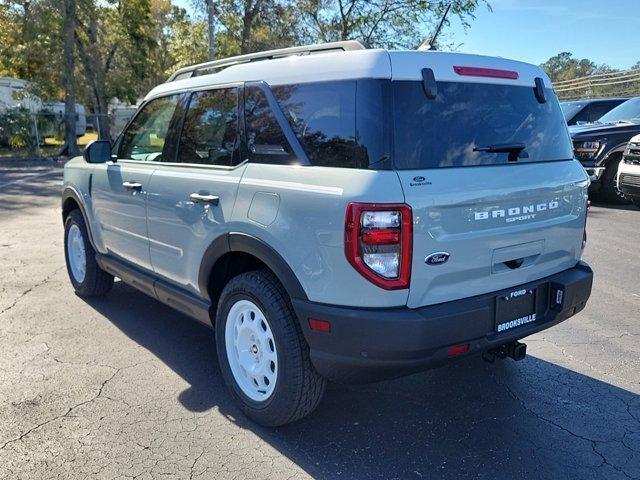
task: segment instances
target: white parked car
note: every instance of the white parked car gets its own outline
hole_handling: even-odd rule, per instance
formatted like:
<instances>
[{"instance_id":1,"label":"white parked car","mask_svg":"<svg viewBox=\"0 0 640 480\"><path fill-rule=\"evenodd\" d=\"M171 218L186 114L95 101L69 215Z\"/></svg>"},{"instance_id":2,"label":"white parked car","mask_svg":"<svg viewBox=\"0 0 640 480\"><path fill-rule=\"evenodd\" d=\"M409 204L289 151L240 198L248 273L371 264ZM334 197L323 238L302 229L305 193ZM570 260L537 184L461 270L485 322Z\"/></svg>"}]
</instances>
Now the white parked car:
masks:
<instances>
[{"instance_id":1,"label":"white parked car","mask_svg":"<svg viewBox=\"0 0 640 480\"><path fill-rule=\"evenodd\" d=\"M635 135L628 143L623 155L623 158L618 168L618 174L617 178L618 188L632 203L640 208L640 135Z\"/></svg>"}]
</instances>

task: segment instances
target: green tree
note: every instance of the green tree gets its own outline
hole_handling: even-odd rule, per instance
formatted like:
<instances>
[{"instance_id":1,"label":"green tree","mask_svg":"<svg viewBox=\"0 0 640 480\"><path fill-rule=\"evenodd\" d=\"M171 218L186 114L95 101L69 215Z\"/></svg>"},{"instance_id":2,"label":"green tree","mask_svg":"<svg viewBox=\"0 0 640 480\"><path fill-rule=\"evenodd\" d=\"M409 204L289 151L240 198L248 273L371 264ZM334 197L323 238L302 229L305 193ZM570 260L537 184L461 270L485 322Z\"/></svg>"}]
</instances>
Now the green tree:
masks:
<instances>
[{"instance_id":1,"label":"green tree","mask_svg":"<svg viewBox=\"0 0 640 480\"><path fill-rule=\"evenodd\" d=\"M31 81L33 93L45 97L61 98L63 92L63 73L59 67L62 63L62 18L59 0L0 0L0 76L9 76Z\"/></svg>"},{"instance_id":2,"label":"green tree","mask_svg":"<svg viewBox=\"0 0 640 480\"><path fill-rule=\"evenodd\" d=\"M547 73L553 82L563 81L595 74L612 72L615 70L604 64L598 65L586 58L581 59L575 58L571 52L561 52L540 65Z\"/></svg>"},{"instance_id":3,"label":"green tree","mask_svg":"<svg viewBox=\"0 0 640 480\"><path fill-rule=\"evenodd\" d=\"M213 29L216 33L214 49L218 58L283 47L298 44L302 36L302 31L299 26L298 12L295 7L295 2L283 0L220 0L215 2L215 6L212 18L216 23ZM202 12L206 4L206 0L197 0L194 5Z\"/></svg>"},{"instance_id":4,"label":"green tree","mask_svg":"<svg viewBox=\"0 0 640 480\"><path fill-rule=\"evenodd\" d=\"M469 26L478 7L484 5L490 8L486 0L454 0L450 2L421 0L302 0L295 3L304 27L304 37L311 41L327 42L352 39L361 39L373 46L392 48L415 48L429 35L443 14L448 4L451 4L450 16L457 17L465 27ZM449 19L444 24L448 25Z\"/></svg>"},{"instance_id":5,"label":"green tree","mask_svg":"<svg viewBox=\"0 0 640 480\"><path fill-rule=\"evenodd\" d=\"M94 113L99 115L99 133L102 138L109 138L109 125L106 119L109 100L113 97L127 100L133 103L140 94L139 86L148 76L148 56L154 45L154 39L150 36L148 27L151 22L151 7L150 0L109 0L105 1L79 0L76 34L76 43L85 81L89 91Z\"/></svg>"}]
</instances>

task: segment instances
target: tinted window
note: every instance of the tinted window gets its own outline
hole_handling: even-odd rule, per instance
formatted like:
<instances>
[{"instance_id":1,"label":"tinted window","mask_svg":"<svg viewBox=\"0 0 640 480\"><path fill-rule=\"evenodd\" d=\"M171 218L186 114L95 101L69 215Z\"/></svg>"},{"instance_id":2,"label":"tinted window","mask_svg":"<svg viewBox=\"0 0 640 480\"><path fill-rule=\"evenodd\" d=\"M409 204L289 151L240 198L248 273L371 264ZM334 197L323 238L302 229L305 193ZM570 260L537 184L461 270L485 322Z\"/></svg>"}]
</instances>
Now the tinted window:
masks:
<instances>
[{"instance_id":1,"label":"tinted window","mask_svg":"<svg viewBox=\"0 0 640 480\"><path fill-rule=\"evenodd\" d=\"M283 132L275 117L264 92L259 87L250 87L245 90L245 118L247 142L253 161L261 163L280 163L284 164L292 162L295 158Z\"/></svg>"},{"instance_id":2,"label":"tinted window","mask_svg":"<svg viewBox=\"0 0 640 480\"><path fill-rule=\"evenodd\" d=\"M356 165L360 168L391 169L391 139L393 122L391 104L391 82L387 80L368 80L357 80L356 103L356 136L357 140L356 159Z\"/></svg>"},{"instance_id":3,"label":"tinted window","mask_svg":"<svg viewBox=\"0 0 640 480\"><path fill-rule=\"evenodd\" d=\"M591 120L591 114L592 104L586 104L571 120L570 124L575 125L579 123L589 123Z\"/></svg>"},{"instance_id":4,"label":"tinted window","mask_svg":"<svg viewBox=\"0 0 640 480\"><path fill-rule=\"evenodd\" d=\"M636 97L628 100L619 105L603 116L598 120L603 123L612 122L627 122L640 123L640 97Z\"/></svg>"},{"instance_id":5,"label":"tinted window","mask_svg":"<svg viewBox=\"0 0 640 480\"><path fill-rule=\"evenodd\" d=\"M121 146L119 153L119 158L146 161L162 161L165 148L165 142L178 100L178 95L153 99L144 106L142 110L138 113L123 135Z\"/></svg>"},{"instance_id":6,"label":"tinted window","mask_svg":"<svg viewBox=\"0 0 640 480\"><path fill-rule=\"evenodd\" d=\"M393 82L394 108L394 161L397 168L406 169L503 164L507 163L509 154L474 151L474 147L486 147L491 145L521 143L526 147L520 155L519 162L573 159L573 151L562 112L552 90L547 89L546 93L548 101L542 104L537 101L532 87L510 86L490 84L443 82L438 82L436 99L429 100L424 93L421 82L411 81Z\"/></svg>"},{"instance_id":7,"label":"tinted window","mask_svg":"<svg viewBox=\"0 0 640 480\"><path fill-rule=\"evenodd\" d=\"M569 121L585 106L585 102L560 102L561 108L566 120Z\"/></svg>"},{"instance_id":8,"label":"tinted window","mask_svg":"<svg viewBox=\"0 0 640 480\"><path fill-rule=\"evenodd\" d=\"M594 122L600 119L600 118L622 102L620 101L614 101L612 102L599 102L591 104L590 121Z\"/></svg>"},{"instance_id":9,"label":"tinted window","mask_svg":"<svg viewBox=\"0 0 640 480\"><path fill-rule=\"evenodd\" d=\"M273 92L283 112L312 165L336 167L356 167L356 81L330 82L301 84L272 87Z\"/></svg>"},{"instance_id":10,"label":"tinted window","mask_svg":"<svg viewBox=\"0 0 640 480\"><path fill-rule=\"evenodd\" d=\"M177 161L183 163L207 164L231 166L237 163L238 157L237 149L238 115L237 105L238 99L238 92L237 88L196 92L192 94L183 126L179 145Z\"/></svg>"}]
</instances>

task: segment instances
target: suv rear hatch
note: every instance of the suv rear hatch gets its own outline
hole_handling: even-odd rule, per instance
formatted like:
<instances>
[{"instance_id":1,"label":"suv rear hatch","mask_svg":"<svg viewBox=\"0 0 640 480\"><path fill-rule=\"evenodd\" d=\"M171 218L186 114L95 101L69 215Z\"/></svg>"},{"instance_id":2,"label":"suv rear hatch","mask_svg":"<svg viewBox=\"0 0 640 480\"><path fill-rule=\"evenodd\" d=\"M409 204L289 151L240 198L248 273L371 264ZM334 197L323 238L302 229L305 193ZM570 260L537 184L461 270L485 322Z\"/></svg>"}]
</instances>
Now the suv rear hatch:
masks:
<instances>
[{"instance_id":1,"label":"suv rear hatch","mask_svg":"<svg viewBox=\"0 0 640 480\"><path fill-rule=\"evenodd\" d=\"M570 138L558 101L544 73L535 66L484 57L435 53L395 53L391 55L394 74L392 89L394 112L394 164L404 190L406 203L413 209L413 257L408 307L416 307L468 297L512 287L542 278L574 266L580 258L585 224L587 177L579 163L574 160Z\"/></svg>"}]
</instances>

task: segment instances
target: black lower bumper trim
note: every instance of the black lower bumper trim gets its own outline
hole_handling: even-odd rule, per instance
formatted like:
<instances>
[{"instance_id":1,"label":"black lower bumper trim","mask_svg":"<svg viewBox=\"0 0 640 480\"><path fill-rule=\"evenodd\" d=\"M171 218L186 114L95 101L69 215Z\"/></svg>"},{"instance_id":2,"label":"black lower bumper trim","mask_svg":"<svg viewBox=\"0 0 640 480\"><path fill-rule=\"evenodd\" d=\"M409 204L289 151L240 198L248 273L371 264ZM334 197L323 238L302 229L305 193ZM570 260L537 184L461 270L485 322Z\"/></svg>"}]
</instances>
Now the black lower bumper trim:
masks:
<instances>
[{"instance_id":1,"label":"black lower bumper trim","mask_svg":"<svg viewBox=\"0 0 640 480\"><path fill-rule=\"evenodd\" d=\"M449 346L469 343L469 350L465 355L481 352L522 338L555 325L583 309L591 293L593 272L587 264L581 262L574 267L549 277L501 291L415 309L406 308L372 309L333 306L294 299L293 304L309 346L312 362L321 375L334 380L352 383L362 383L391 378L434 367L451 360L448 354ZM536 321L499 333L495 331L495 297L520 288L536 290ZM322 319L331 322L331 332L325 333L310 330L308 318Z\"/></svg>"}]
</instances>

